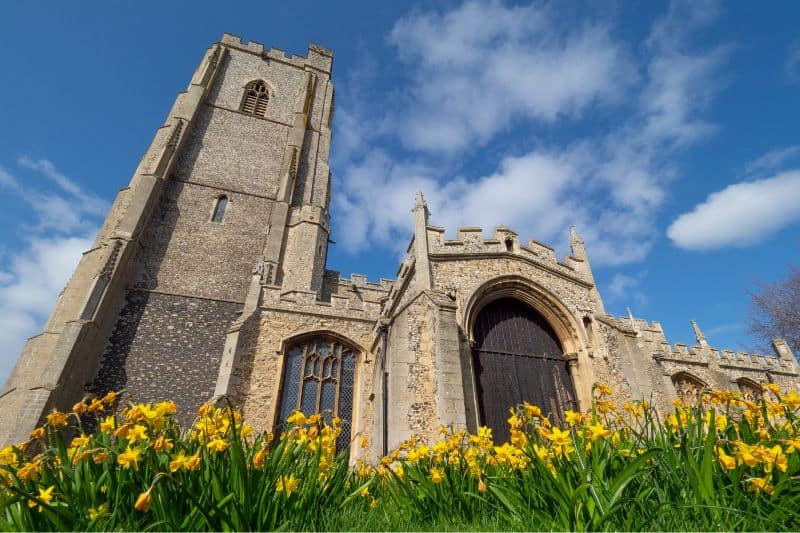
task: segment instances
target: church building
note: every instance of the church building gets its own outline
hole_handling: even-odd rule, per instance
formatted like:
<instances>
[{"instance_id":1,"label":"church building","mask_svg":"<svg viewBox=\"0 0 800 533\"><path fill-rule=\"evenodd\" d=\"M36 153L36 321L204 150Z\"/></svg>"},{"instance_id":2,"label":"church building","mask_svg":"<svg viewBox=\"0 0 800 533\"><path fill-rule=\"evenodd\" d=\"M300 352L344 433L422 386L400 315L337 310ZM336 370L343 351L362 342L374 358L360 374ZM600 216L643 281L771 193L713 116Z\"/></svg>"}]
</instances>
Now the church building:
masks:
<instances>
[{"instance_id":1,"label":"church building","mask_svg":"<svg viewBox=\"0 0 800 533\"><path fill-rule=\"evenodd\" d=\"M66 410L86 395L124 389L135 401L175 400L181 422L191 423L200 405L223 394L231 398L257 430L278 430L292 411L324 412L344 420L343 446L359 435L368 437L368 449L352 446L352 455L380 456L414 434L433 438L442 424L466 428L491 427L497 441L506 439L509 408L526 400L558 419L567 410L588 410L596 381L612 386L618 402L648 398L663 413L676 396L690 402L706 387L733 389L756 399L764 382L796 389L800 368L785 341L775 340L773 356L712 349L695 323L696 345L669 344L658 322L607 315L582 238L570 227L571 254L560 259L549 245L523 238L509 228L459 227L450 240L428 210L422 192L410 206L414 230L394 280L369 281L356 273L347 280L325 266L330 230L331 175L329 165L334 99L331 50L311 44L304 58L226 34L208 49L185 91L180 93L126 187L121 189L92 246L83 256L41 333L29 339L0 396L0 440L21 443L53 408Z\"/></svg>"}]
</instances>

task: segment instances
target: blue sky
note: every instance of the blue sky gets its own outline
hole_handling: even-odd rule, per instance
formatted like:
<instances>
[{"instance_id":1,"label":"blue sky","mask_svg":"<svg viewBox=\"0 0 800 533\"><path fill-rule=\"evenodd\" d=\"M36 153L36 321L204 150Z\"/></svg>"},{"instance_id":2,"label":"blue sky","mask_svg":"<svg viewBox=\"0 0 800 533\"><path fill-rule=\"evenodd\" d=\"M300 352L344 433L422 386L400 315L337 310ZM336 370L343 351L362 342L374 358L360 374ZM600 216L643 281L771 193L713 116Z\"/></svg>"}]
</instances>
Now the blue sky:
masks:
<instances>
[{"instance_id":1,"label":"blue sky","mask_svg":"<svg viewBox=\"0 0 800 533\"><path fill-rule=\"evenodd\" d=\"M453 235L458 225L511 226L525 242L530 237L566 251L568 225L574 224L583 235L607 309L661 322L671 342L694 342L689 319L697 320L714 346L741 349L755 345L747 333L748 290L759 280L775 281L800 262L800 25L800 4L789 2L716 4L712 2L392 3L286 2L106 2L4 2L0 8L0 42L4 51L0 116L0 379L4 380L27 337L39 331L83 250L87 249L118 189L125 185L178 91L183 90L205 49L226 31L301 55L312 41L333 49L337 98L332 159L334 179L333 232L328 268L366 273L370 279L393 276L410 235L413 193L424 191L435 223Z\"/></svg>"}]
</instances>

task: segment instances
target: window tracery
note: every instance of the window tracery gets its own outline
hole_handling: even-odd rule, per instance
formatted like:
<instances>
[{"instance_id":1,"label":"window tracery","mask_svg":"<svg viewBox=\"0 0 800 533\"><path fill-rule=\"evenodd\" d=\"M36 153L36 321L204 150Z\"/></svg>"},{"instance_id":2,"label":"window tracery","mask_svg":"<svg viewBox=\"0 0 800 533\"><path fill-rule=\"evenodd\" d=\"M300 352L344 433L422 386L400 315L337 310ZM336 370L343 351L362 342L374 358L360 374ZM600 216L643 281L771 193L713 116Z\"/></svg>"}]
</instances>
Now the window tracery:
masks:
<instances>
[{"instance_id":1,"label":"window tracery","mask_svg":"<svg viewBox=\"0 0 800 533\"><path fill-rule=\"evenodd\" d=\"M300 410L307 416L321 412L329 425L335 415L342 420L342 431L337 441L337 447L342 448L349 445L351 436L352 412L354 393L356 360L353 348L338 340L323 335L306 339L289 347L286 354L282 384L279 414L279 424L284 424L287 418L295 411Z\"/></svg>"},{"instance_id":2,"label":"window tracery","mask_svg":"<svg viewBox=\"0 0 800 533\"><path fill-rule=\"evenodd\" d=\"M677 392L678 397L685 406L690 407L696 405L701 396L706 385L703 381L696 377L685 372L681 372L671 377Z\"/></svg>"},{"instance_id":3,"label":"window tracery","mask_svg":"<svg viewBox=\"0 0 800 533\"><path fill-rule=\"evenodd\" d=\"M742 395L742 399L757 403L761 402L763 391L760 385L746 378L741 378L736 381Z\"/></svg>"}]
</instances>

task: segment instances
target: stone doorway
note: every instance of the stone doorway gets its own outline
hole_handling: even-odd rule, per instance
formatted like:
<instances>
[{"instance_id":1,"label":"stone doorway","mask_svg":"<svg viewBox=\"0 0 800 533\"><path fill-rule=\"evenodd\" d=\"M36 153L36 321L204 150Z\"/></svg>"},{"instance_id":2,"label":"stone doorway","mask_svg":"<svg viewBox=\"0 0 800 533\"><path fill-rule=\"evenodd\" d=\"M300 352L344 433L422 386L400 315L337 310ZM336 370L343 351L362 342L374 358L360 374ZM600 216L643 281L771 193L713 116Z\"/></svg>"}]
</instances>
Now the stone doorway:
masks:
<instances>
[{"instance_id":1,"label":"stone doorway","mask_svg":"<svg viewBox=\"0 0 800 533\"><path fill-rule=\"evenodd\" d=\"M575 409L575 395L560 342L553 329L541 315L520 301L513 298L501 298L491 302L481 309L474 322L473 331L474 344L473 357L480 421L481 425L490 426L496 443L505 442L510 436L508 427L509 409L523 402L539 406L545 414L561 420L565 409Z\"/></svg>"}]
</instances>

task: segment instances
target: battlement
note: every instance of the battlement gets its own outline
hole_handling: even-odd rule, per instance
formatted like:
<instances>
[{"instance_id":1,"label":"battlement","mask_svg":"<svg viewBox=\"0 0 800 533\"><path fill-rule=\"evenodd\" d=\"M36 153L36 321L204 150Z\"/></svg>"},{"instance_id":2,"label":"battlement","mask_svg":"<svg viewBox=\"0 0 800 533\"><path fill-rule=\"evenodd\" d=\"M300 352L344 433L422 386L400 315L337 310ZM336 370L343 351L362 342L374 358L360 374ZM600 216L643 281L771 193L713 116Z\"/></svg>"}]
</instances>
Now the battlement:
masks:
<instances>
[{"instance_id":1,"label":"battlement","mask_svg":"<svg viewBox=\"0 0 800 533\"><path fill-rule=\"evenodd\" d=\"M350 279L346 279L341 277L340 273L333 271L325 271L328 272L335 272L338 276L338 286L343 288L354 287L363 288L369 290L385 292L389 292L392 288L395 282L395 280L384 278L380 278L378 282L369 282L366 275L357 273L351 273Z\"/></svg>"},{"instance_id":2,"label":"battlement","mask_svg":"<svg viewBox=\"0 0 800 533\"><path fill-rule=\"evenodd\" d=\"M774 342L775 354L765 354L714 348L709 345L695 323L698 344L688 345L679 341L673 345L666 339L661 325L658 321L648 322L630 315L615 317L610 315L598 316L599 321L614 327L626 335L635 336L648 347L648 351L655 359L680 364L707 366L713 364L724 369L767 371L784 371L796 374L798 365L793 355L783 341L778 340Z\"/></svg>"},{"instance_id":3,"label":"battlement","mask_svg":"<svg viewBox=\"0 0 800 533\"><path fill-rule=\"evenodd\" d=\"M637 318L630 316L623 316L615 317L611 315L605 315L598 318L602 321L623 330L627 330L635 332L645 332L656 333L664 335L663 329L659 321L655 321L649 322L644 319ZM663 342L667 342L665 338Z\"/></svg>"},{"instance_id":4,"label":"battlement","mask_svg":"<svg viewBox=\"0 0 800 533\"><path fill-rule=\"evenodd\" d=\"M330 74L332 65L333 53L331 50L316 44L310 44L308 48L308 53L306 57L296 55L288 56L284 50L277 48L265 49L263 44L255 41L250 41L246 42L239 36L227 33L223 33L220 43L232 48L258 55L267 60L271 59L294 65L300 68L304 68L308 66Z\"/></svg>"},{"instance_id":5,"label":"battlement","mask_svg":"<svg viewBox=\"0 0 800 533\"><path fill-rule=\"evenodd\" d=\"M519 256L539 264L544 265L573 277L582 275L576 267L584 262L580 259L567 255L562 262L558 260L554 248L532 239L528 240L527 244L523 244L520 240L517 232L505 226L499 226L494 229L491 238L484 238L484 228L475 226L459 227L455 239L444 239L445 228L441 227L428 225L427 230L429 252L433 255L442 254L494 254L501 253Z\"/></svg>"},{"instance_id":6,"label":"battlement","mask_svg":"<svg viewBox=\"0 0 800 533\"><path fill-rule=\"evenodd\" d=\"M338 271L326 270L324 274L321 293L318 298L317 292L298 290L286 291L277 285L271 285L264 287L263 305L268 306L290 307L307 312L331 313L333 311L340 312L363 318L377 319L382 305L395 284L394 280L382 278L377 282L368 281L366 275L355 273L351 274L350 279L342 278Z\"/></svg>"}]
</instances>

